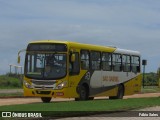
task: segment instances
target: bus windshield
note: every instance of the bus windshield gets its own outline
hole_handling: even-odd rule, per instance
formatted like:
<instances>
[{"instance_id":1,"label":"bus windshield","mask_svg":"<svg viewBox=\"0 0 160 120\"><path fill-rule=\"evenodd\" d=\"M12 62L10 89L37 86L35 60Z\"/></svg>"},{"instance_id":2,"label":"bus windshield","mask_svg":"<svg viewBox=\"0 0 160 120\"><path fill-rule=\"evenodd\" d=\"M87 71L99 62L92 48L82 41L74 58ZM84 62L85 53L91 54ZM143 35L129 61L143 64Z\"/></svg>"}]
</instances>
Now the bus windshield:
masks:
<instances>
[{"instance_id":1,"label":"bus windshield","mask_svg":"<svg viewBox=\"0 0 160 120\"><path fill-rule=\"evenodd\" d=\"M29 52L26 54L25 71L25 76L30 77L28 78L39 79L56 79L64 77L66 74L66 61L67 63L66 54L64 53L41 53L33 52Z\"/></svg>"}]
</instances>

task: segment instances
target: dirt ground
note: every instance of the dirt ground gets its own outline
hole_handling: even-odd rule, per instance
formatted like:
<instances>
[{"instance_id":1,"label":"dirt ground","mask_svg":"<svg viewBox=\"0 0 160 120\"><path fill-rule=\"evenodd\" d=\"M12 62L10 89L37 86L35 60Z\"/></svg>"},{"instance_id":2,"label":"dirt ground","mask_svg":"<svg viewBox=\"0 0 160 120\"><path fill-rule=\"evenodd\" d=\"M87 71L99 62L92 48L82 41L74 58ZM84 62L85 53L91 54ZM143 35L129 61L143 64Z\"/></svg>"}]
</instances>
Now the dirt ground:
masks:
<instances>
[{"instance_id":1,"label":"dirt ground","mask_svg":"<svg viewBox=\"0 0 160 120\"><path fill-rule=\"evenodd\" d=\"M31 98L25 97L27 98L0 98L0 106L7 105L21 104L36 103L42 102L40 98ZM160 93L147 93L143 94L137 94L129 96L124 96L124 99L132 98L136 98L151 97L160 97ZM67 101L71 101L75 100L73 98L69 99L59 98L52 98L52 101L50 102L54 102ZM107 99L107 97L97 97L94 99Z\"/></svg>"}]
</instances>

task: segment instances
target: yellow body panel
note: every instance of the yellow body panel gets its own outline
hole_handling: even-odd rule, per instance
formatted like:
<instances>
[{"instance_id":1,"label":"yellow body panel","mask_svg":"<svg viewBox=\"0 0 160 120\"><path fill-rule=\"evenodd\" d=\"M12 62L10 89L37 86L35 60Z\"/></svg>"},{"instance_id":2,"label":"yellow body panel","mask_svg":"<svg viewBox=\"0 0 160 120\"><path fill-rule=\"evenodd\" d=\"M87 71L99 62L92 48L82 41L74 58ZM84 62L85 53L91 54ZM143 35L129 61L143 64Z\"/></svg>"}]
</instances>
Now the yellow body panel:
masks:
<instances>
[{"instance_id":1,"label":"yellow body panel","mask_svg":"<svg viewBox=\"0 0 160 120\"><path fill-rule=\"evenodd\" d=\"M142 82L141 84L142 80L142 74L139 74L138 76L132 79L126 83L124 84L125 88L125 94L123 95L130 95L138 93L142 92L141 91L141 86Z\"/></svg>"}]
</instances>

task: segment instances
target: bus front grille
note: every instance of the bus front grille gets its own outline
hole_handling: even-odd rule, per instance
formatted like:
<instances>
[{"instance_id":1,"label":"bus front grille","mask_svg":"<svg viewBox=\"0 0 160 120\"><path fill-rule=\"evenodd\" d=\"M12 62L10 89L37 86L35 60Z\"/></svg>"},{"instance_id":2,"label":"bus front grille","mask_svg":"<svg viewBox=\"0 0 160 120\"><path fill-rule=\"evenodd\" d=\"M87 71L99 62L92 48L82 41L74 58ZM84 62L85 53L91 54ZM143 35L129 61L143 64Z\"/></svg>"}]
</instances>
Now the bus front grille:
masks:
<instances>
[{"instance_id":1,"label":"bus front grille","mask_svg":"<svg viewBox=\"0 0 160 120\"><path fill-rule=\"evenodd\" d=\"M50 94L52 92L50 91L36 91L37 94Z\"/></svg>"},{"instance_id":2,"label":"bus front grille","mask_svg":"<svg viewBox=\"0 0 160 120\"><path fill-rule=\"evenodd\" d=\"M32 79L31 82L36 85L52 85L56 83L56 80L36 80Z\"/></svg>"},{"instance_id":3,"label":"bus front grille","mask_svg":"<svg viewBox=\"0 0 160 120\"><path fill-rule=\"evenodd\" d=\"M34 86L35 89L53 89L53 86Z\"/></svg>"}]
</instances>

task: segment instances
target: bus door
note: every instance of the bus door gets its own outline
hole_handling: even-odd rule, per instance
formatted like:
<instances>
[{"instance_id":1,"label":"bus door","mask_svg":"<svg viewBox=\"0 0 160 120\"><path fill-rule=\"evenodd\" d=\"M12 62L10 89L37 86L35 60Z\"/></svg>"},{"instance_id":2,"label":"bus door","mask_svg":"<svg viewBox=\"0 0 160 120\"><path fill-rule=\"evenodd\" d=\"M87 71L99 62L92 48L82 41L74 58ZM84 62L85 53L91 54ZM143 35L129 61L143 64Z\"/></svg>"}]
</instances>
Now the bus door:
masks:
<instances>
[{"instance_id":1,"label":"bus door","mask_svg":"<svg viewBox=\"0 0 160 120\"><path fill-rule=\"evenodd\" d=\"M71 97L75 96L77 94L76 89L77 86L80 80L80 67L79 56L79 52L73 52L71 56L70 54L69 70L69 82L70 92L72 96Z\"/></svg>"}]
</instances>

